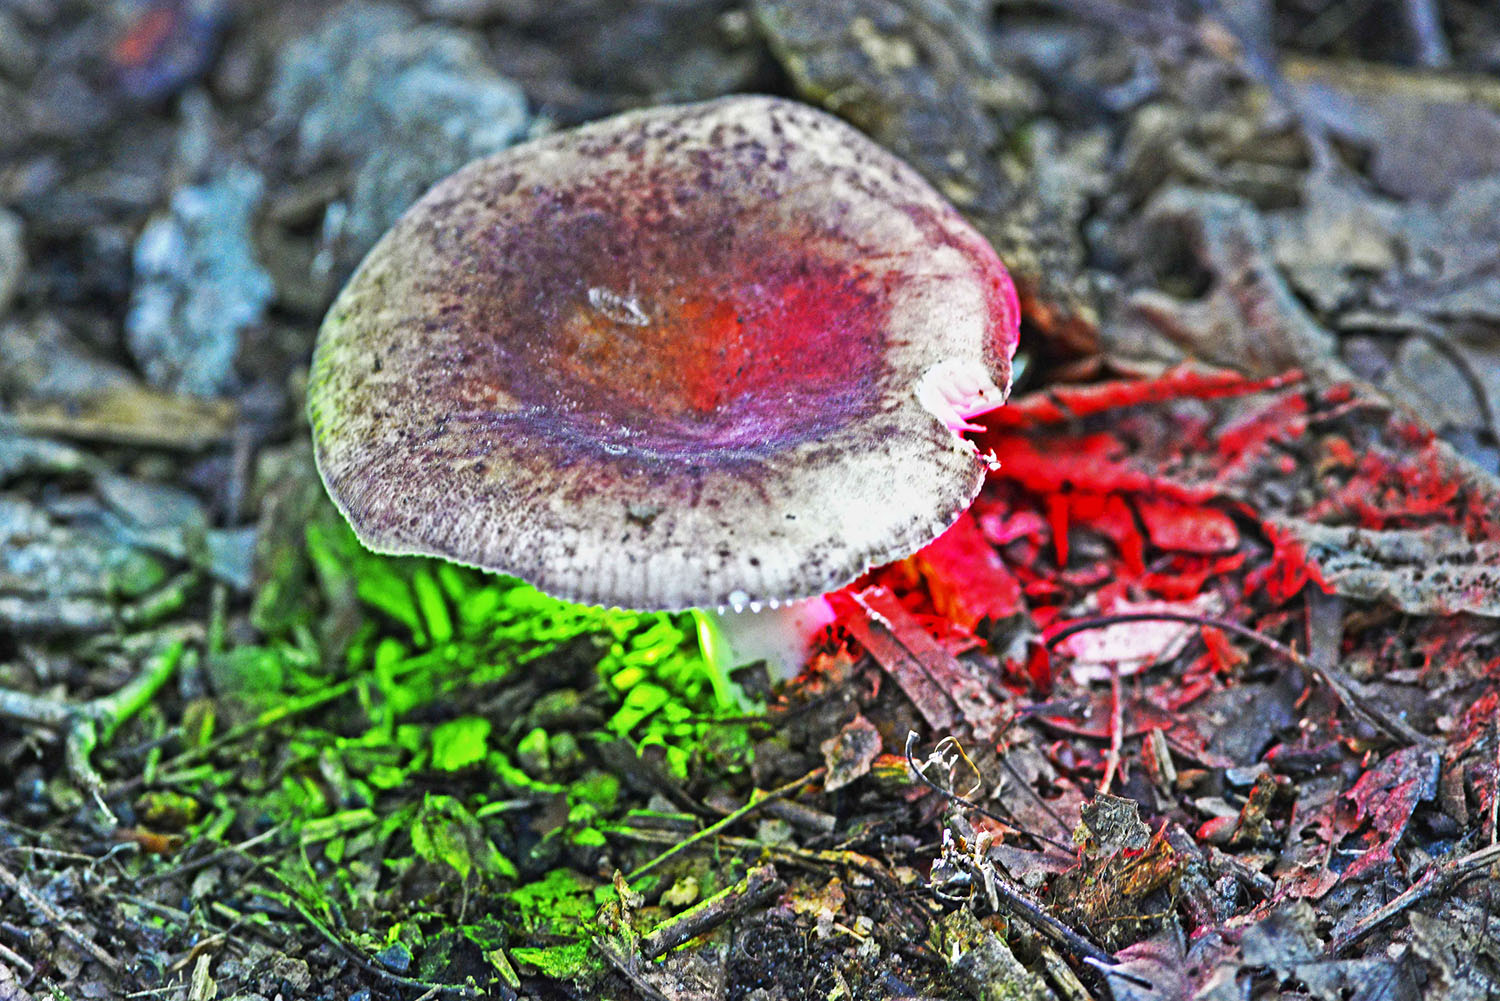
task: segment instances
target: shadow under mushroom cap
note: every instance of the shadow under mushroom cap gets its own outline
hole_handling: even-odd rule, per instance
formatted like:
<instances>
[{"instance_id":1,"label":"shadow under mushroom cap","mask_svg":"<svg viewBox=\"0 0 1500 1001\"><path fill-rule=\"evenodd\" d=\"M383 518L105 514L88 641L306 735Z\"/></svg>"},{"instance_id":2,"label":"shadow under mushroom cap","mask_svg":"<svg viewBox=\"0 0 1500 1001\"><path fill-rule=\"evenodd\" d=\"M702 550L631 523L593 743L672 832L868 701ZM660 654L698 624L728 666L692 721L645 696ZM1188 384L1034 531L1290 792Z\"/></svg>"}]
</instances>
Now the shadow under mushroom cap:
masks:
<instances>
[{"instance_id":1,"label":"shadow under mushroom cap","mask_svg":"<svg viewBox=\"0 0 1500 1001\"><path fill-rule=\"evenodd\" d=\"M378 551L435 555L522 577L563 599L648 610L792 600L832 590L874 564L907 555L939 534L969 504L983 480L984 465L919 389L932 372L955 373L991 405L1003 403L1019 318L1013 288L991 247L911 169L834 117L786 100L740 97L631 113L532 142L472 164L433 187L375 247L334 303L319 334L308 394L318 465L330 493L364 542Z\"/></svg>"}]
</instances>

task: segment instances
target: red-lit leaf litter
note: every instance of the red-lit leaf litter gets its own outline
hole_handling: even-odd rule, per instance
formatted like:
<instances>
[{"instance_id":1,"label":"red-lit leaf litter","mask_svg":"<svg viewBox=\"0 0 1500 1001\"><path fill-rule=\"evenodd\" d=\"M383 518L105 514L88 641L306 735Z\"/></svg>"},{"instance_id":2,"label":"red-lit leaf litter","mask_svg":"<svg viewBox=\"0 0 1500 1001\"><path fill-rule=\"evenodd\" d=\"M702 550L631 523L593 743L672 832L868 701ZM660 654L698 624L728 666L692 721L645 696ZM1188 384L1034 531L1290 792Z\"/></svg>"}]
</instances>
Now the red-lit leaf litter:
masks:
<instances>
[{"instance_id":1,"label":"red-lit leaf litter","mask_svg":"<svg viewBox=\"0 0 1500 1001\"><path fill-rule=\"evenodd\" d=\"M835 118L790 101L741 97L635 112L536 141L473 164L435 186L372 250L331 309L319 336L308 393L318 464L331 494L367 545L382 551L431 554L517 575L567 599L638 609L785 601L822 593L936 538L969 504L983 481L986 465L958 431L1006 398L1020 317L1010 279L989 245L910 168Z\"/></svg>"},{"instance_id":2,"label":"red-lit leaf litter","mask_svg":"<svg viewBox=\"0 0 1500 1001\"><path fill-rule=\"evenodd\" d=\"M1184 626L1184 618L1247 625L1299 645L1306 590L1375 603L1367 621L1378 624L1386 614L1500 616L1499 499L1427 430L1364 402L1347 386L1316 389L1295 371L1264 379L1183 367L1154 378L1052 388L1021 397L984 416L975 443L998 460L983 492L953 529L909 559L876 570L854 584L853 593L894 594L911 619L952 653L970 650L993 637L1011 645L994 648L1012 686L1046 693L1059 675L1035 639L1099 615L1126 619L1068 636L1055 645L1078 685L1182 659L1171 671L1154 673L1125 709L1122 725L1160 705L1180 710L1207 693L1234 686L1234 672L1245 663L1244 641L1209 626ZM1428 651L1459 641L1473 628L1460 619L1430 618L1389 646L1398 667L1402 642ZM1204 753L1220 735L1208 722L1184 713L1170 734L1179 746ZM858 641L865 630L862 605L838 599L841 619ZM1500 678L1500 663L1470 662L1476 673ZM905 665L862 643L893 674ZM1096 688L1091 701L1112 698Z\"/></svg>"}]
</instances>

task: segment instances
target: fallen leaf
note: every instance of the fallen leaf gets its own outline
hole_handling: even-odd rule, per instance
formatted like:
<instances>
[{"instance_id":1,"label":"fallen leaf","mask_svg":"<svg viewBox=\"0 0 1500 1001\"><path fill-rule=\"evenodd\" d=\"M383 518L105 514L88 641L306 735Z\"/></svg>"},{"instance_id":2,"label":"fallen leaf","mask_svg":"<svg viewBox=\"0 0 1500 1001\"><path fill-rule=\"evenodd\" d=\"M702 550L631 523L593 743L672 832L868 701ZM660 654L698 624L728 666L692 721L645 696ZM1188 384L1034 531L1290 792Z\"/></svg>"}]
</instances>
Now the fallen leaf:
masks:
<instances>
[{"instance_id":1,"label":"fallen leaf","mask_svg":"<svg viewBox=\"0 0 1500 1001\"><path fill-rule=\"evenodd\" d=\"M825 791L832 791L845 786L868 773L881 752L882 742L879 732L871 722L862 715L857 715L835 735L820 744L827 770L824 786Z\"/></svg>"}]
</instances>

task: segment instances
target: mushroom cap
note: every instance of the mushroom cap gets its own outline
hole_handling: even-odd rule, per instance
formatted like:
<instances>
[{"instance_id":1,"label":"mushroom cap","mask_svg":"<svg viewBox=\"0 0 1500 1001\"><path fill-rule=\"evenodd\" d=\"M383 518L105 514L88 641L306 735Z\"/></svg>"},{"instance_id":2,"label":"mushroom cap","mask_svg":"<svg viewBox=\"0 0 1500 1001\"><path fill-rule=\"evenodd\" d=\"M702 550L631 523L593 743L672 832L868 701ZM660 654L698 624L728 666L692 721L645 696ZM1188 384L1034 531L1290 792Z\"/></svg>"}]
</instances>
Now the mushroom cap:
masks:
<instances>
[{"instance_id":1,"label":"mushroom cap","mask_svg":"<svg viewBox=\"0 0 1500 1001\"><path fill-rule=\"evenodd\" d=\"M640 609L779 603L830 591L878 564L908 555L941 533L973 501L986 466L957 430L968 415L1001 404L1008 390L1020 316L1010 278L988 243L911 168L838 119L795 102L763 97L733 98L632 112L531 142L472 163L432 187L371 250L334 303L320 329L308 397L317 464L329 493L365 544L378 552L431 555L521 577L567 601Z\"/></svg>"}]
</instances>

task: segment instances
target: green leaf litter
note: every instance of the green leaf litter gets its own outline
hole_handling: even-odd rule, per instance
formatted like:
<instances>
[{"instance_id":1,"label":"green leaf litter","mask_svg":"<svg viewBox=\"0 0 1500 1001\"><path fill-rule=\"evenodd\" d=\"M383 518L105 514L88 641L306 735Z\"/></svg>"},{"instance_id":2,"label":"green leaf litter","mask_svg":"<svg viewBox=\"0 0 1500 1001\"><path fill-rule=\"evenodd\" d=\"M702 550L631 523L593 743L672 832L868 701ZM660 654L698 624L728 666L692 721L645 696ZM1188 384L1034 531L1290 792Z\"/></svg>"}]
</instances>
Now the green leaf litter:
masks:
<instances>
[{"instance_id":1,"label":"green leaf litter","mask_svg":"<svg viewBox=\"0 0 1500 1001\"><path fill-rule=\"evenodd\" d=\"M269 560L274 577L264 582L263 642L237 645L204 665L217 697L194 708L186 758L164 763L161 783L185 797L174 809L189 837L228 844L261 831L276 847L255 894L283 914L294 914L373 962L412 960L439 981L452 974L457 941L470 942L469 955L486 956L493 982L511 982L519 968L555 977L579 976L593 965L588 946L596 913L616 892L603 872L580 871L576 860L597 856L643 802L623 797L621 777L602 767L595 748L624 742L681 779L697 759L735 772L748 765L750 744L743 724L714 721L737 710L729 683L700 656L694 616L609 610L558 602L523 583L430 559L381 557L364 550L337 516L325 508L306 525L305 556ZM230 799L218 792L233 782L242 794ZM238 810L193 807L238 802ZM311 597L292 601L299 586Z\"/></svg>"}]
</instances>

